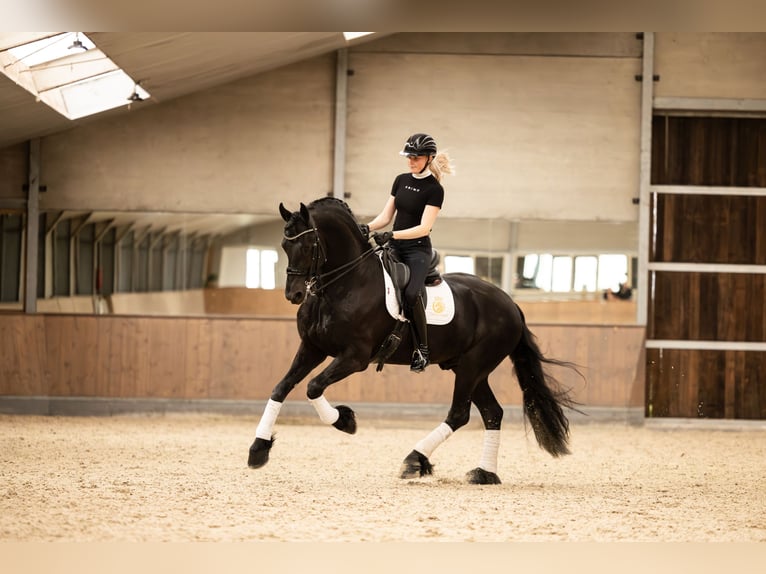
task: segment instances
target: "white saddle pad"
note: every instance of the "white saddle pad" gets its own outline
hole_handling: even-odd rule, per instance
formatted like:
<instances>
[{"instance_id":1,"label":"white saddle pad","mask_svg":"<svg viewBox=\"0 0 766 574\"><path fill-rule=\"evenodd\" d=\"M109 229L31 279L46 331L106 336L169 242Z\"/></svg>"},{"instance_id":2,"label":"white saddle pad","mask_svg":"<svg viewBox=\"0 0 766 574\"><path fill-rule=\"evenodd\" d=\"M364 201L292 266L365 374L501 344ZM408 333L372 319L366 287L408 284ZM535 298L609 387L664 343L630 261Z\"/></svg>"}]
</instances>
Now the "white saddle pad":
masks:
<instances>
[{"instance_id":1,"label":"white saddle pad","mask_svg":"<svg viewBox=\"0 0 766 574\"><path fill-rule=\"evenodd\" d=\"M433 325L443 325L447 324L454 318L455 310L454 299L453 294L446 280L443 279L439 285L426 287L427 300L426 305L426 315L427 323ZM386 306L389 313L393 318L403 321L409 321L404 316L397 301L396 292L393 282L388 272L383 267L385 288L385 296Z\"/></svg>"}]
</instances>

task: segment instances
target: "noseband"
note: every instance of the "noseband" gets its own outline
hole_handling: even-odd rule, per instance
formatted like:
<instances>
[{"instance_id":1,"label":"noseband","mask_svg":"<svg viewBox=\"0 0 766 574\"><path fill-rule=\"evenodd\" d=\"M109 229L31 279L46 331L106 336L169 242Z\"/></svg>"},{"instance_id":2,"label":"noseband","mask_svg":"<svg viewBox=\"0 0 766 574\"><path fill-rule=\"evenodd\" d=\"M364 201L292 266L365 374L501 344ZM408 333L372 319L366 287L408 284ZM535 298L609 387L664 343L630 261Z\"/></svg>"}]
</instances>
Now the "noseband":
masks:
<instances>
[{"instance_id":1,"label":"noseband","mask_svg":"<svg viewBox=\"0 0 766 574\"><path fill-rule=\"evenodd\" d=\"M312 248L312 258L309 270L287 266L287 275L306 277L305 284L308 294L315 295L351 271L366 257L380 248L370 248L354 259L336 268L324 273L319 273L320 266L327 262L327 258L319 238L319 230L314 226L293 236L283 235L284 239L288 241L293 241L309 233L315 233L315 238ZM330 281L323 281L331 277ZM320 263L320 253L322 261Z\"/></svg>"}]
</instances>

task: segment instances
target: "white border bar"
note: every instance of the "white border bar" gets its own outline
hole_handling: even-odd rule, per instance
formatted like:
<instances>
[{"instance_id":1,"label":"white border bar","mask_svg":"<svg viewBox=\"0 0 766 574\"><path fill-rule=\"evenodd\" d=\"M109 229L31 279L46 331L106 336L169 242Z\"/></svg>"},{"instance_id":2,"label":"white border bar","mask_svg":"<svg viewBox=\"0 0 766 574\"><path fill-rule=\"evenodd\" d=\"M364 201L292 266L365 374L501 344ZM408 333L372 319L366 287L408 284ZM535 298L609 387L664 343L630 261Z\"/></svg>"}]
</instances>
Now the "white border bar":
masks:
<instances>
[{"instance_id":1,"label":"white border bar","mask_svg":"<svg viewBox=\"0 0 766 574\"><path fill-rule=\"evenodd\" d=\"M650 262L648 265L648 271L677 272L721 273L760 274L766 274L766 265L730 264L708 263L685 263L663 262Z\"/></svg>"},{"instance_id":2,"label":"white border bar","mask_svg":"<svg viewBox=\"0 0 766 574\"><path fill-rule=\"evenodd\" d=\"M647 264L650 259L650 231L651 215L650 211L651 187L651 166L652 132L654 89L654 53L655 37L653 32L643 32L640 134L639 172L638 189L639 200L638 215L638 265L636 321L638 325L646 326L649 305Z\"/></svg>"},{"instance_id":3,"label":"white border bar","mask_svg":"<svg viewBox=\"0 0 766 574\"><path fill-rule=\"evenodd\" d=\"M711 350L734 351L761 351L766 352L766 342L721 341L693 340L668 340L648 339L645 344L646 349L667 349L690 350Z\"/></svg>"},{"instance_id":4,"label":"white border bar","mask_svg":"<svg viewBox=\"0 0 766 574\"><path fill-rule=\"evenodd\" d=\"M662 194L710 195L733 196L766 196L766 188L756 187L727 187L705 186L690 186L658 185L651 185L651 192Z\"/></svg>"},{"instance_id":5,"label":"white border bar","mask_svg":"<svg viewBox=\"0 0 766 574\"><path fill-rule=\"evenodd\" d=\"M766 100L762 99L730 98L704 98L682 97L654 97L654 109L659 110L669 110L705 112L715 111L718 112L734 112L745 113L752 112L759 113L766 112Z\"/></svg>"}]
</instances>

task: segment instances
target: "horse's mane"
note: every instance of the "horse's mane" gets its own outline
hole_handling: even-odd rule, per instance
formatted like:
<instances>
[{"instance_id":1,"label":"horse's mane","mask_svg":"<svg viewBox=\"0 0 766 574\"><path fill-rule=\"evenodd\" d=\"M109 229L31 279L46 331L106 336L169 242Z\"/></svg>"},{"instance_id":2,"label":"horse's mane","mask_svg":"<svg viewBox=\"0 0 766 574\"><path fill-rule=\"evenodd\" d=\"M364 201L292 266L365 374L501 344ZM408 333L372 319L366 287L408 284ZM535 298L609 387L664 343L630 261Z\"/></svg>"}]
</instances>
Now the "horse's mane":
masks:
<instances>
[{"instance_id":1,"label":"horse's mane","mask_svg":"<svg viewBox=\"0 0 766 574\"><path fill-rule=\"evenodd\" d=\"M356 218L346 202L338 198L327 196L315 200L309 203L307 207L313 218L321 225L330 225L337 228L345 228L350 236L357 240L361 246L366 242L359 230L359 226Z\"/></svg>"},{"instance_id":2,"label":"horse's mane","mask_svg":"<svg viewBox=\"0 0 766 574\"><path fill-rule=\"evenodd\" d=\"M356 221L355 216L346 202L338 198L329 196L314 200L307 206L310 211L317 209L322 210L320 209L326 208L332 210L336 208L343 210L355 223Z\"/></svg>"}]
</instances>

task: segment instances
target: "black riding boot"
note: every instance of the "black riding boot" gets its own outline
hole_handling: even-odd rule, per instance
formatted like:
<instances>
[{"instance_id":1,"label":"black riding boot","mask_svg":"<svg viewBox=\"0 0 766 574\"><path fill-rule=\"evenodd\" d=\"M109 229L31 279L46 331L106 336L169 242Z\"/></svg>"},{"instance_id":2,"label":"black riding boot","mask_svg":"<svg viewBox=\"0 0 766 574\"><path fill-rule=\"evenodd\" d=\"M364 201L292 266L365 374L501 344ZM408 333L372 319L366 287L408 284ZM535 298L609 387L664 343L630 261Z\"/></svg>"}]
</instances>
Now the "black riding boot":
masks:
<instances>
[{"instance_id":1,"label":"black riding boot","mask_svg":"<svg viewBox=\"0 0 766 574\"><path fill-rule=\"evenodd\" d=\"M410 370L418 373L424 371L429 363L429 353L427 335L427 324L423 302L419 296L411 312L411 320L414 328L415 340L416 345L412 357Z\"/></svg>"}]
</instances>

